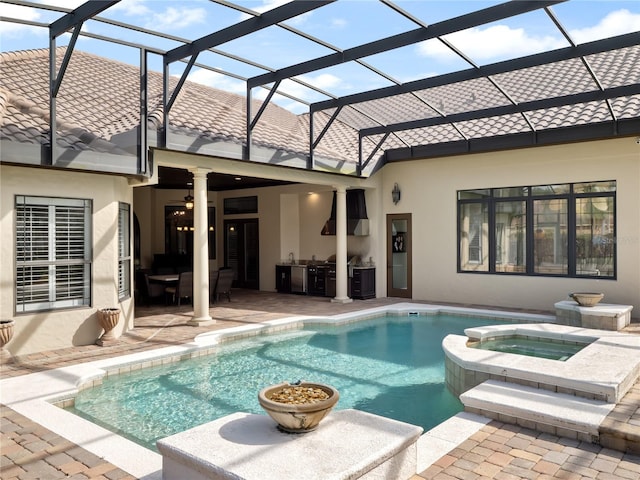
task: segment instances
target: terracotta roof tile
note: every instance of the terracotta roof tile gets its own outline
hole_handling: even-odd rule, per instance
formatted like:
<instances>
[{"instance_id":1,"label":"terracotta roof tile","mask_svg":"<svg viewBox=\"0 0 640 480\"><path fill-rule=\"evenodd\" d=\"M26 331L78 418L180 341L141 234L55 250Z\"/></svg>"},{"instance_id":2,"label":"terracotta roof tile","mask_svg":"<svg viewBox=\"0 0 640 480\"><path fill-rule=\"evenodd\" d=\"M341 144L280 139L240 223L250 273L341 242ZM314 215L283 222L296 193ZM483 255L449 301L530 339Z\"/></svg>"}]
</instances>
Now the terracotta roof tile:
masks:
<instances>
[{"instance_id":1,"label":"terracotta roof tile","mask_svg":"<svg viewBox=\"0 0 640 480\"><path fill-rule=\"evenodd\" d=\"M101 151L118 151L117 145L110 143L113 136L135 129L139 123L139 109L138 68L77 50L72 56L57 98L59 144L65 148L82 149L89 148ZM3 75L0 87L0 116L3 138L36 143L48 143L48 50L0 53ZM241 144L245 144L246 130L245 118L246 102L245 97L187 81L179 94L169 115L170 131L190 136ZM253 144L303 155L308 154L308 119L294 114L274 104L269 103L253 132ZM148 125L155 129L162 124L162 75L157 72L149 72L149 108ZM349 157L347 152L353 152L358 136L352 131L348 135L353 145L343 141L337 146L346 145L346 151L334 146L319 146L317 153L352 162L358 155ZM38 134L18 133L29 127L36 128ZM64 46L57 50L57 63L64 55ZM253 109L257 112L262 102L255 100ZM175 86L177 79L171 78L170 85Z\"/></svg>"},{"instance_id":2,"label":"terracotta roof tile","mask_svg":"<svg viewBox=\"0 0 640 480\"><path fill-rule=\"evenodd\" d=\"M75 50L58 96L58 143L65 148L120 152L113 137L136 129L139 123L138 67ZM316 157L354 164L359 159L357 129L453 114L511 104L510 100L488 79L480 78L344 107L315 149ZM39 144L48 143L48 49L0 53L0 138ZM246 141L246 97L187 81L178 96L169 116L169 133L198 138L205 142L228 142L238 146ZM598 86L579 58L496 75L492 78L516 103L595 90ZM532 131L522 114L458 122L455 127L447 124L392 133L384 142L382 149L421 145ZM254 128L253 141L256 145L303 156L309 153L309 114L296 115L274 104L269 104ZM640 83L640 45L590 56L585 59L605 88ZM524 113L535 130L612 120L606 102L585 103ZM149 103L147 125L155 129L162 125L162 74L149 71ZM612 99L610 103L616 118L640 118L640 95L630 97ZM317 137L334 111L326 110L314 113L314 132ZM378 144L382 135L363 139L363 158L367 158ZM256 113L263 102L255 100L251 109ZM62 46L57 52L57 62L61 61L64 51ZM178 80L171 77L170 84L174 87Z\"/></svg>"}]
</instances>

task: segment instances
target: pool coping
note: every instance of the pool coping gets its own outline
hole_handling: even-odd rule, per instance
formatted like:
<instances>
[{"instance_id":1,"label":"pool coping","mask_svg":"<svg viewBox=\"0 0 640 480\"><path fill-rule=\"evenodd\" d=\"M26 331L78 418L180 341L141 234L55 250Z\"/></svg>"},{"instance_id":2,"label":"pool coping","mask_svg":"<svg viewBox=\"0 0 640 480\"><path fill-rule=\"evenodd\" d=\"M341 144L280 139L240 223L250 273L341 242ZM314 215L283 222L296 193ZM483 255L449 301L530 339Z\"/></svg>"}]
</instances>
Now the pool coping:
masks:
<instances>
[{"instance_id":1,"label":"pool coping","mask_svg":"<svg viewBox=\"0 0 640 480\"><path fill-rule=\"evenodd\" d=\"M387 314L428 315L443 314L470 315L499 320L516 319L525 322L549 322L555 320L555 316L536 314L423 304L414 304L406 302L332 316L294 316L210 332L196 336L192 342L74 365L47 371L0 380L0 402L44 427L106 460L138 478L148 480L160 480L162 476L162 459L161 455L63 409L58 407L72 400L80 390L99 384L104 377L173 362L214 352L218 345L225 342L256 335L300 327L304 324L342 324L370 319ZM422 470L488 423L490 419L462 412L423 434L418 443L418 470Z\"/></svg>"},{"instance_id":2,"label":"pool coping","mask_svg":"<svg viewBox=\"0 0 640 480\"><path fill-rule=\"evenodd\" d=\"M505 378L542 385L560 385L568 391L589 393L610 403L617 403L633 385L640 373L640 360L634 362L630 361L633 356L629 354L630 350L636 351L640 350L640 337L609 330L599 330L555 324L525 324L500 325L465 329L466 336L458 335L448 335L443 342L443 348L446 356L465 369ZM466 345L470 338L475 340L504 335L536 336L549 339L572 340L583 339L591 343L565 361L559 361L536 357L471 348Z\"/></svg>"}]
</instances>

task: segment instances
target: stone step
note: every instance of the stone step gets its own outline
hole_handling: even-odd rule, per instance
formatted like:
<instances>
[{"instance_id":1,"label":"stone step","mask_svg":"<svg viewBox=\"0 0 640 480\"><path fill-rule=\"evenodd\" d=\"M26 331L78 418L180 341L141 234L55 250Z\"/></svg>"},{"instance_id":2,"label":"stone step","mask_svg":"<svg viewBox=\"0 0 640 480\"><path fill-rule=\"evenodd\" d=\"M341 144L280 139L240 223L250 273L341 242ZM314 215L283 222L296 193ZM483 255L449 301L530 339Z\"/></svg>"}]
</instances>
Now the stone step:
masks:
<instances>
[{"instance_id":1,"label":"stone step","mask_svg":"<svg viewBox=\"0 0 640 480\"><path fill-rule=\"evenodd\" d=\"M479 414L508 423L516 424L539 431L548 432L556 435L599 443L599 426L616 405L603 402L511 383L488 380L462 394L460 398L467 411Z\"/></svg>"}]
</instances>

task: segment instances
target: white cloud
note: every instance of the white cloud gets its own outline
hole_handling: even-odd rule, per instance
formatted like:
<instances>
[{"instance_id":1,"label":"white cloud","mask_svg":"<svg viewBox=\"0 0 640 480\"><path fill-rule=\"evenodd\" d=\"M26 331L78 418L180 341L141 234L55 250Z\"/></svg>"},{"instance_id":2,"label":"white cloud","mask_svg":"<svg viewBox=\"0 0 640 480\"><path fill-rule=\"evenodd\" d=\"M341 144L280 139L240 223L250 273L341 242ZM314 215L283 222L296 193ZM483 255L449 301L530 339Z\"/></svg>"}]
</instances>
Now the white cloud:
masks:
<instances>
[{"instance_id":1,"label":"white cloud","mask_svg":"<svg viewBox=\"0 0 640 480\"><path fill-rule=\"evenodd\" d=\"M552 49L568 46L563 39L549 36L530 36L521 28L513 28L503 25L496 25L484 29L476 27L443 37L473 60L484 61L495 58L517 57ZM435 39L418 44L418 54L446 61L458 57L441 42Z\"/></svg>"},{"instance_id":2,"label":"white cloud","mask_svg":"<svg viewBox=\"0 0 640 480\"><path fill-rule=\"evenodd\" d=\"M324 73L318 75L314 77L304 75L299 78L306 82L316 86L322 89L334 87L342 83L342 79L331 74Z\"/></svg>"},{"instance_id":3,"label":"white cloud","mask_svg":"<svg viewBox=\"0 0 640 480\"><path fill-rule=\"evenodd\" d=\"M246 86L244 82L206 69L195 69L188 76L189 80L211 87L245 96L246 94ZM280 86L279 91L300 99L307 101L316 101L318 94L304 86L290 80L284 80ZM322 74L313 78L309 77L301 77L303 80L320 88L329 88L337 85L342 84L342 80L330 74ZM308 110L306 106L289 98L276 94L273 100L285 108L295 113L299 113ZM252 91L253 98L261 100L265 99L268 93L268 89L256 88Z\"/></svg>"},{"instance_id":4,"label":"white cloud","mask_svg":"<svg viewBox=\"0 0 640 480\"><path fill-rule=\"evenodd\" d=\"M577 43L581 43L637 31L640 31L640 14L633 13L626 9L622 9L610 13L603 18L597 25L580 29L575 29L570 31L570 35Z\"/></svg>"},{"instance_id":5,"label":"white cloud","mask_svg":"<svg viewBox=\"0 0 640 480\"><path fill-rule=\"evenodd\" d=\"M307 87L291 80L284 80L280 86L279 91L300 99L307 101L311 101L315 100L318 94ZM330 89L339 85L344 85L344 81L334 75L325 73L314 76L303 76L297 77L301 80L320 89Z\"/></svg>"},{"instance_id":6,"label":"white cloud","mask_svg":"<svg viewBox=\"0 0 640 480\"><path fill-rule=\"evenodd\" d=\"M126 16L138 16L147 15L151 13L151 9L145 5L145 0L123 0L112 7L110 7L109 11L119 11L123 12Z\"/></svg>"},{"instance_id":7,"label":"white cloud","mask_svg":"<svg viewBox=\"0 0 640 480\"><path fill-rule=\"evenodd\" d=\"M246 86L244 82L222 74L206 69L198 69L192 71L188 76L188 80L195 82L211 87L230 92L246 95Z\"/></svg>"},{"instance_id":8,"label":"white cloud","mask_svg":"<svg viewBox=\"0 0 640 480\"><path fill-rule=\"evenodd\" d=\"M2 16L13 18L30 21L38 21L42 18L40 14L36 9L19 6L7 4L3 4ZM4 36L16 38L21 36L27 32L31 33L35 31L46 34L47 33L44 29L16 23L8 22L0 22L0 33Z\"/></svg>"},{"instance_id":9,"label":"white cloud","mask_svg":"<svg viewBox=\"0 0 640 480\"><path fill-rule=\"evenodd\" d=\"M147 0L123 0L109 9L109 11L120 11L125 15L131 17L141 17L145 27L159 31L168 31L186 28L195 24L204 23L206 19L206 11L202 8L192 8L168 6L163 10L149 8ZM160 2L154 2L153 6L164 5Z\"/></svg>"},{"instance_id":10,"label":"white cloud","mask_svg":"<svg viewBox=\"0 0 640 480\"><path fill-rule=\"evenodd\" d=\"M508 58L517 57L563 47L569 45L559 36L541 36L531 35L523 28L514 28L504 25L496 25L485 28L474 28L451 34L444 37L472 59L480 62L498 58ZM625 9L608 13L600 22L593 26L570 30L570 35L576 42L580 43L636 31L640 31L640 14L633 13ZM420 55L444 61L456 58L455 54L439 41L434 39L418 44L418 51Z\"/></svg>"},{"instance_id":11,"label":"white cloud","mask_svg":"<svg viewBox=\"0 0 640 480\"><path fill-rule=\"evenodd\" d=\"M197 8L191 9L187 8L177 9L173 7L168 7L164 12L154 13L147 23L147 27L159 30L164 30L181 29L199 23L205 23L206 11L201 8Z\"/></svg>"},{"instance_id":12,"label":"white cloud","mask_svg":"<svg viewBox=\"0 0 640 480\"><path fill-rule=\"evenodd\" d=\"M347 27L348 23L345 19L341 18L333 18L330 23L333 28L342 29Z\"/></svg>"}]
</instances>

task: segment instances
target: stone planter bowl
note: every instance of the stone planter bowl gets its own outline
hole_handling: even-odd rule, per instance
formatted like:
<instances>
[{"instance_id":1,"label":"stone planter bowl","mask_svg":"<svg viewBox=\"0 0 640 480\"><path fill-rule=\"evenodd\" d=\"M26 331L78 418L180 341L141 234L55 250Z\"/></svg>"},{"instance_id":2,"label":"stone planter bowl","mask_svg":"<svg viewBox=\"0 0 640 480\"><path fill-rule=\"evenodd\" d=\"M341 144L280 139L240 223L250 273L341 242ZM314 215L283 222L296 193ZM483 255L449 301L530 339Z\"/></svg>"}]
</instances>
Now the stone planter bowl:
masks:
<instances>
[{"instance_id":1,"label":"stone planter bowl","mask_svg":"<svg viewBox=\"0 0 640 480\"><path fill-rule=\"evenodd\" d=\"M261 406L273 420L277 422L279 430L289 433L305 433L316 429L321 420L328 414L338 401L339 397L338 391L330 385L306 382L302 382L293 385L287 382L269 386L259 392L258 399ZM321 389L330 396L326 399L314 403L292 404L277 402L269 399L272 394L287 387L298 387L296 386Z\"/></svg>"},{"instance_id":2,"label":"stone planter bowl","mask_svg":"<svg viewBox=\"0 0 640 480\"><path fill-rule=\"evenodd\" d=\"M605 296L601 293L585 292L576 292L574 293L570 293L569 297L575 301L581 306L589 307L594 306Z\"/></svg>"}]
</instances>

